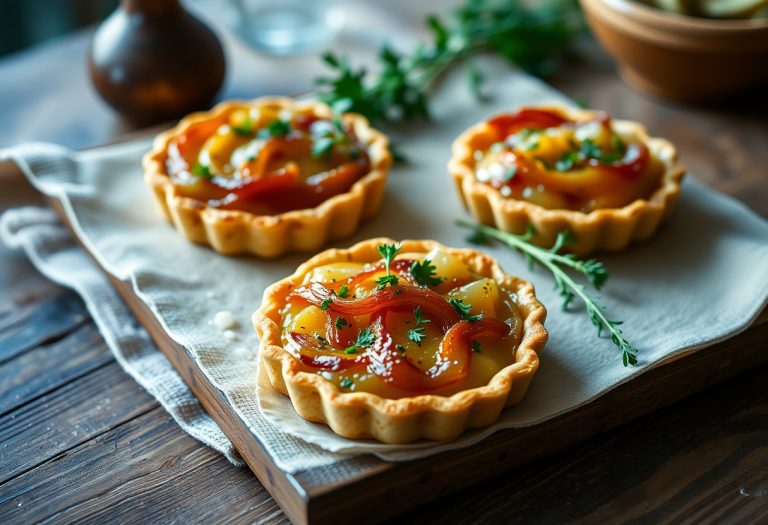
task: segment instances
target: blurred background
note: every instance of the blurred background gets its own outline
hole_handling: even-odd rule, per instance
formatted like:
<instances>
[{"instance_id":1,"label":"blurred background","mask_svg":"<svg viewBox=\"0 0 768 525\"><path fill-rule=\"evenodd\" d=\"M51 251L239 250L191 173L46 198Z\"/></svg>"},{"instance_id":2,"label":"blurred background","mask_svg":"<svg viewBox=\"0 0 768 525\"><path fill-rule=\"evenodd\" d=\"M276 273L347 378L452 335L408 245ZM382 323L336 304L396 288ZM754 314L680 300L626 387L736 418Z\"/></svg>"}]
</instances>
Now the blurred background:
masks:
<instances>
[{"instance_id":1,"label":"blurred background","mask_svg":"<svg viewBox=\"0 0 768 525\"><path fill-rule=\"evenodd\" d=\"M97 22L104 18L118 6L118 0L0 0L0 56L5 55Z\"/></svg>"}]
</instances>

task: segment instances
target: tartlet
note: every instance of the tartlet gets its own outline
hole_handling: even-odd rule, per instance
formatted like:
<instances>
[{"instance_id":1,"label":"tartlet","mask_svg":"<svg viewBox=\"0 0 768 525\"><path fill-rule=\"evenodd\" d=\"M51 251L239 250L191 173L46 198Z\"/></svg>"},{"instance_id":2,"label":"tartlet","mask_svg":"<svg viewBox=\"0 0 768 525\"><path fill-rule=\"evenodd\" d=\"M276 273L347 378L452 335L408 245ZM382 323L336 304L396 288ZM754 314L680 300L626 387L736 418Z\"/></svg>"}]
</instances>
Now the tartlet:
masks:
<instances>
[{"instance_id":1,"label":"tartlet","mask_svg":"<svg viewBox=\"0 0 768 525\"><path fill-rule=\"evenodd\" d=\"M462 201L477 221L511 233L522 234L532 225L535 233L531 241L546 248L553 245L559 231L570 230L574 239L566 248L579 256L596 251L615 251L624 249L629 243L650 238L673 209L678 199L684 169L677 161L676 148L666 139L649 137L644 127L636 122L611 119L606 113L555 106L535 106L500 115L469 128L454 141L448 170L454 181Z\"/></svg>"},{"instance_id":2,"label":"tartlet","mask_svg":"<svg viewBox=\"0 0 768 525\"><path fill-rule=\"evenodd\" d=\"M162 214L189 240L210 246L224 254L248 253L262 257L274 257L292 251L315 251L328 241L352 235L362 219L373 216L379 209L392 156L388 148L388 139L370 126L364 117L350 113L335 115L329 106L315 101L297 101L289 98L269 97L247 102L234 101L222 103L209 112L195 113L185 118L174 128L159 135L143 161L146 181Z\"/></svg>"},{"instance_id":3,"label":"tartlet","mask_svg":"<svg viewBox=\"0 0 768 525\"><path fill-rule=\"evenodd\" d=\"M265 292L261 306L254 314L253 323L260 340L260 361L273 388L289 396L298 414L308 420L327 424L335 433L348 438L371 438L388 443L407 443L422 439L452 440L468 428L486 426L494 422L503 408L520 402L539 364L539 356L548 336L543 324L547 313L528 282L505 274L493 259L475 250L448 248L434 241L403 241L399 246L389 239L370 239L346 249L333 249L320 253L299 267L293 275L270 286Z\"/></svg>"}]
</instances>

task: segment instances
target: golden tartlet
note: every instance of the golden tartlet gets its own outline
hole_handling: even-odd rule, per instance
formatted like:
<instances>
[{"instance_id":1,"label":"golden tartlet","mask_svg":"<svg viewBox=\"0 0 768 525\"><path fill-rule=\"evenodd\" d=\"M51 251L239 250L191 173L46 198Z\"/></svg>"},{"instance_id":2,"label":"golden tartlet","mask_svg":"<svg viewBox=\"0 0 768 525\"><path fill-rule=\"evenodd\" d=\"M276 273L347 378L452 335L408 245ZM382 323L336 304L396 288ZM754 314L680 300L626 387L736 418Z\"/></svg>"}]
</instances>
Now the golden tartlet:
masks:
<instances>
[{"instance_id":1,"label":"golden tartlet","mask_svg":"<svg viewBox=\"0 0 768 525\"><path fill-rule=\"evenodd\" d=\"M422 439L448 441L467 429L492 424L505 406L520 403L539 364L539 355L548 337L543 324L547 311L536 298L532 284L506 274L493 259L474 250L448 248L433 241L403 241L399 246L389 239L371 239L345 249L331 249L317 255L299 267L293 275L274 284L265 291L261 307L254 313L253 323L260 340L260 361L273 387L290 398L298 414L308 420L327 424L335 433L348 438L371 438L388 443L407 443Z\"/></svg>"},{"instance_id":2,"label":"golden tartlet","mask_svg":"<svg viewBox=\"0 0 768 525\"><path fill-rule=\"evenodd\" d=\"M678 198L684 170L677 160L676 148L666 139L649 137L644 127L635 122L611 119L606 113L553 106L524 107L513 113L503 114L469 128L454 141L448 169L463 202L477 221L516 234L524 233L530 225L536 232L532 240L540 246L550 247L560 230L570 230L575 240L566 248L579 256L600 250L613 251L624 249L629 243L649 239L672 210Z\"/></svg>"},{"instance_id":3,"label":"golden tartlet","mask_svg":"<svg viewBox=\"0 0 768 525\"><path fill-rule=\"evenodd\" d=\"M313 101L296 101L289 98L269 97L247 102L224 102L208 112L196 113L185 118L174 128L159 135L143 161L146 180L163 215L189 240L210 246L224 254L250 253L262 257L274 257L292 251L314 251L328 241L352 235L362 220L375 214L379 209L391 160L386 136L371 128L364 117L350 113L335 115L328 105Z\"/></svg>"}]
</instances>

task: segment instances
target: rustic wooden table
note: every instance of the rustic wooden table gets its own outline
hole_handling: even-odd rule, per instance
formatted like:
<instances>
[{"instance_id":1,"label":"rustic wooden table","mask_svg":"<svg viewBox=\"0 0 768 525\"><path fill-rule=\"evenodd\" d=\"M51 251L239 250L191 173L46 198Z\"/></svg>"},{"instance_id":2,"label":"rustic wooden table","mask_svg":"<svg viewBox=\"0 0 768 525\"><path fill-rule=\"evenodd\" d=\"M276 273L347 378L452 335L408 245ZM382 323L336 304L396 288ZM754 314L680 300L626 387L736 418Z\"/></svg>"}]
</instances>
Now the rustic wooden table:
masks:
<instances>
[{"instance_id":1,"label":"rustic wooden table","mask_svg":"<svg viewBox=\"0 0 768 525\"><path fill-rule=\"evenodd\" d=\"M0 522L73 521L251 522L282 523L288 520L248 469L232 467L225 459L182 432L167 413L117 366L78 296L40 277L21 253L0 249ZM755 523L768 521L768 370L762 367L555 455L417 509L392 522L675 522L718 522ZM646 122L653 132L666 136L680 146L682 158L698 178L742 200L759 214L768 218L768 103L746 99L724 108L681 107L650 100L630 91L616 77L609 60L588 40L584 60L567 66L552 82L564 93L621 116ZM89 90L81 62L89 33L81 33L53 46L45 46L0 62L0 145L41 138L81 148L114 139L126 130ZM37 199L32 191L18 181L0 181L0 209ZM265 91L263 84L250 84L253 74L235 74L224 95L253 96ZM264 69L266 58L250 57ZM290 86L269 86L275 92Z\"/></svg>"}]
</instances>

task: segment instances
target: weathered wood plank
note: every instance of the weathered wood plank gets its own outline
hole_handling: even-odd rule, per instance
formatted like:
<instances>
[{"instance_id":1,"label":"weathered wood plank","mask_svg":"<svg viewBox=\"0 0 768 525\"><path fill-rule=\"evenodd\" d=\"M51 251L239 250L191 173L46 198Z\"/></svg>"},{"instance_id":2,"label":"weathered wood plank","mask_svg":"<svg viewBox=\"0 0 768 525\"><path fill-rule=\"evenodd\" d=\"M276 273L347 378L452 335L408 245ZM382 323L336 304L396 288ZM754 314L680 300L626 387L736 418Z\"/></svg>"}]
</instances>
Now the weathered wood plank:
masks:
<instances>
[{"instance_id":1,"label":"weathered wood plank","mask_svg":"<svg viewBox=\"0 0 768 525\"><path fill-rule=\"evenodd\" d=\"M269 495L247 469L233 467L222 456L203 446L179 429L168 414L158 407L68 451L3 485L0 491L0 523L26 523L42 521L49 523L169 522L188 523L250 523L265 520L275 523L289 523Z\"/></svg>"},{"instance_id":2,"label":"weathered wood plank","mask_svg":"<svg viewBox=\"0 0 768 525\"><path fill-rule=\"evenodd\" d=\"M52 344L41 346L23 353L15 358L0 365L0 416L71 381L88 373L114 360L100 334L93 323L84 323L69 334Z\"/></svg>"},{"instance_id":3,"label":"weathered wood plank","mask_svg":"<svg viewBox=\"0 0 768 525\"><path fill-rule=\"evenodd\" d=\"M89 317L82 301L77 294L70 290L41 302L34 302L26 307L20 308L18 312L10 312L0 319L0 363L7 361L30 349L55 340L69 333L87 321Z\"/></svg>"},{"instance_id":4,"label":"weathered wood plank","mask_svg":"<svg viewBox=\"0 0 768 525\"><path fill-rule=\"evenodd\" d=\"M478 445L411 462L391 464L372 460L361 470L339 471L335 482L320 469L319 475L312 471L296 474L296 480L309 494L310 513L316 523L331 523L341 516L362 520L373 511L382 518L404 510L420 502L429 501L460 490L472 481L479 481L553 454L697 392L768 361L764 346L768 340L768 322L759 324L736 337L649 371L640 378L626 383L586 405L547 422L524 429L503 431L491 436ZM396 508L388 504L395 500L399 501Z\"/></svg>"},{"instance_id":5,"label":"weathered wood plank","mask_svg":"<svg viewBox=\"0 0 768 525\"><path fill-rule=\"evenodd\" d=\"M548 458L485 482L469 490L471 497L449 497L422 507L405 517L388 522L441 523L701 523L706 522L765 523L768 517L766 466L768 462L768 368L763 367L604 434L584 445L566 450Z\"/></svg>"},{"instance_id":6,"label":"weathered wood plank","mask_svg":"<svg viewBox=\"0 0 768 525\"><path fill-rule=\"evenodd\" d=\"M110 363L76 381L65 385L7 414L0 419L0 483L16 476L63 452L89 440L96 436L157 406L157 402L129 378L116 363Z\"/></svg>"}]
</instances>

